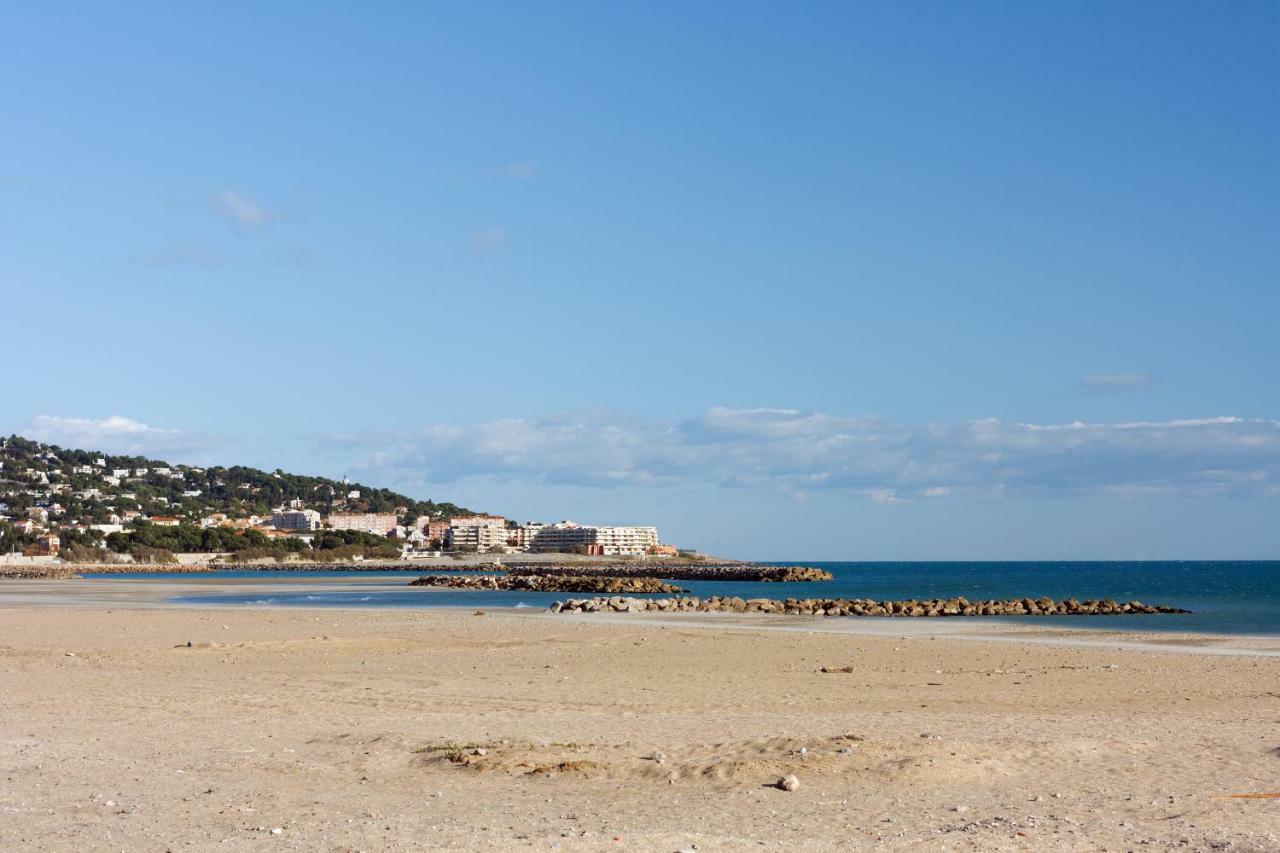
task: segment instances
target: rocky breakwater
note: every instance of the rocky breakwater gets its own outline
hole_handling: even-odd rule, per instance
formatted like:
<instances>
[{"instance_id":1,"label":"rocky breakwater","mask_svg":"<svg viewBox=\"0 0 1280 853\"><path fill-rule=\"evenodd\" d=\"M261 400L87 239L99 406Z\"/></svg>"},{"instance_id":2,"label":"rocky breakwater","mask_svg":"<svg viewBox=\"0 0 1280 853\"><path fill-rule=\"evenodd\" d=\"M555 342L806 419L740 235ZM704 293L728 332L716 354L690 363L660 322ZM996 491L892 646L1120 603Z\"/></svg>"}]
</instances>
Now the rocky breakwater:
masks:
<instances>
[{"instance_id":1,"label":"rocky breakwater","mask_svg":"<svg viewBox=\"0 0 1280 853\"><path fill-rule=\"evenodd\" d=\"M811 582L833 580L831 572L817 568L800 566L773 566L742 563L702 564L646 562L642 564L618 564L597 566L518 564L507 566L509 575L528 576L575 576L646 577L679 580L772 582Z\"/></svg>"},{"instance_id":2,"label":"rocky breakwater","mask_svg":"<svg viewBox=\"0 0 1280 853\"><path fill-rule=\"evenodd\" d=\"M708 612L763 613L830 617L843 616L917 617L982 616L1127 615L1191 612L1177 608L1150 605L1137 601L1122 603L1111 599L1079 601L1075 599L1057 600L1048 598L970 601L964 598L890 601L877 601L870 599L790 599L780 600L714 596L706 599L691 597L644 599L618 597L569 600L555 603L549 608L553 612Z\"/></svg>"},{"instance_id":3,"label":"rocky breakwater","mask_svg":"<svg viewBox=\"0 0 1280 853\"><path fill-rule=\"evenodd\" d=\"M651 577L638 577L479 575L458 576L446 575L427 575L412 581L410 586L420 586L478 590L506 590L548 592L574 592L620 594L674 594L685 592L682 588Z\"/></svg>"},{"instance_id":4,"label":"rocky breakwater","mask_svg":"<svg viewBox=\"0 0 1280 853\"><path fill-rule=\"evenodd\" d=\"M78 578L85 574L109 574L208 573L216 570L205 565L130 563L91 564L57 563L53 564L21 565L0 566L0 578L21 579L53 579Z\"/></svg>"}]
</instances>

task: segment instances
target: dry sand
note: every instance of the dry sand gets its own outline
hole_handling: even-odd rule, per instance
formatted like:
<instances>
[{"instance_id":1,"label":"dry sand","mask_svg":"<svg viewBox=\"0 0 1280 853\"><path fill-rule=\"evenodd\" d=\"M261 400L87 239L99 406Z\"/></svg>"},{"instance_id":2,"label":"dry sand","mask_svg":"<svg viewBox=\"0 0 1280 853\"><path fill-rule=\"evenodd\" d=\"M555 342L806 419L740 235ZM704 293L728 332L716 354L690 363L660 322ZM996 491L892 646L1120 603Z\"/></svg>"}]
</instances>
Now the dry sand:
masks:
<instances>
[{"instance_id":1,"label":"dry sand","mask_svg":"<svg viewBox=\"0 0 1280 853\"><path fill-rule=\"evenodd\" d=\"M716 629L622 616L594 621L503 612L204 609L120 609L87 599L80 608L23 605L0 610L0 850L294 849L299 850L505 849L634 850L1103 850L1172 849L1280 850L1280 799L1220 799L1223 794L1280 792L1280 659L1274 642L1231 643L1235 656L1208 655L1169 644L1121 650L1115 637L1024 629L986 641L931 634L931 625L875 622L869 633L807 632L794 620L721 621ZM801 780L795 793L767 787L787 772ZM1027 639L1098 642L1100 647L1034 644ZM10 582L3 590L40 591L39 582Z\"/></svg>"}]
</instances>

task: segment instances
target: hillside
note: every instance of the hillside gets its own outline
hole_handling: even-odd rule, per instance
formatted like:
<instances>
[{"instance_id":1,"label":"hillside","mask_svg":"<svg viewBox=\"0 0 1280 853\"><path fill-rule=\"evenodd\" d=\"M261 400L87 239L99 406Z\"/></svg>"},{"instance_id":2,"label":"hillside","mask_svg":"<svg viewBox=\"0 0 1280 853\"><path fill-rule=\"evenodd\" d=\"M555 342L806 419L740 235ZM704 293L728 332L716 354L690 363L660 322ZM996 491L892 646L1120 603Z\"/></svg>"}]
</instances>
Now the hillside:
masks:
<instances>
[{"instance_id":1,"label":"hillside","mask_svg":"<svg viewBox=\"0 0 1280 853\"><path fill-rule=\"evenodd\" d=\"M395 513L404 526L421 517L443 520L472 511L448 502L422 501L389 490L313 476L268 471L242 466L201 468L135 456L116 455L43 444L16 435L0 441L0 546L5 552L34 544L41 532L58 534L63 544L95 547L107 540L107 533L91 526L125 523L124 533L111 533L116 545L137 539L130 527L147 527L145 518L174 517L191 540L190 530L200 528L202 520L219 513L232 520L271 516L272 509L295 500L318 512ZM38 529L15 529L28 527L32 520Z\"/></svg>"}]
</instances>

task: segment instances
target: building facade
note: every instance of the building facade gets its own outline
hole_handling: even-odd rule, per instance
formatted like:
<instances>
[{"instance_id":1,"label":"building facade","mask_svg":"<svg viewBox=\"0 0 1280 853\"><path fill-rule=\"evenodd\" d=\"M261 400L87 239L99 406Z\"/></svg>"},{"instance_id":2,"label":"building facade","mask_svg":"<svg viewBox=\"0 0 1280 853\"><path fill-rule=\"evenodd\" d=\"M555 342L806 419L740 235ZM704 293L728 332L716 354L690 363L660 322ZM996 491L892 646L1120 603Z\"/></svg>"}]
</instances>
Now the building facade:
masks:
<instances>
[{"instance_id":1,"label":"building facade","mask_svg":"<svg viewBox=\"0 0 1280 853\"><path fill-rule=\"evenodd\" d=\"M650 526L583 526L570 521L562 521L554 524L538 526L527 525L528 550L538 552L566 552L583 551L587 553L608 556L640 556L646 554L650 548L659 544L657 528Z\"/></svg>"},{"instance_id":2,"label":"building facade","mask_svg":"<svg viewBox=\"0 0 1280 853\"><path fill-rule=\"evenodd\" d=\"M467 551L488 551L505 549L508 537L505 518L498 516L467 516L451 518L445 540L445 547L452 550Z\"/></svg>"},{"instance_id":3,"label":"building facade","mask_svg":"<svg viewBox=\"0 0 1280 853\"><path fill-rule=\"evenodd\" d=\"M450 526L449 521L429 521L421 527L428 542L437 541L443 545L447 539Z\"/></svg>"},{"instance_id":4,"label":"building facade","mask_svg":"<svg viewBox=\"0 0 1280 853\"><path fill-rule=\"evenodd\" d=\"M286 509L272 514L271 525L280 530L301 530L310 531L319 529L321 525L321 516L319 512L309 509Z\"/></svg>"},{"instance_id":5,"label":"building facade","mask_svg":"<svg viewBox=\"0 0 1280 853\"><path fill-rule=\"evenodd\" d=\"M327 524L331 529L340 530L352 530L385 536L394 531L397 525L397 517L393 514L365 513L335 513L328 516Z\"/></svg>"}]
</instances>

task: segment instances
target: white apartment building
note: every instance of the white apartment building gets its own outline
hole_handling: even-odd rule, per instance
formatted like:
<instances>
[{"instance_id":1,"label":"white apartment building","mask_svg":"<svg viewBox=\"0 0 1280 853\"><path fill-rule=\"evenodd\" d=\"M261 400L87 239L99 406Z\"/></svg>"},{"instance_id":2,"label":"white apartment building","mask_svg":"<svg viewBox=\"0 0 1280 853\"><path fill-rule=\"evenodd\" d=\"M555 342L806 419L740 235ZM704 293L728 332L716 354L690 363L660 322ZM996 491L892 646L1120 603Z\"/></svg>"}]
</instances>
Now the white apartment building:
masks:
<instances>
[{"instance_id":1,"label":"white apartment building","mask_svg":"<svg viewBox=\"0 0 1280 853\"><path fill-rule=\"evenodd\" d=\"M271 518L272 527L282 530L303 530L310 531L319 529L321 525L321 516L318 511L307 509L288 509L275 512Z\"/></svg>"},{"instance_id":2,"label":"white apartment building","mask_svg":"<svg viewBox=\"0 0 1280 853\"><path fill-rule=\"evenodd\" d=\"M528 550L539 552L568 552L583 547L590 553L608 556L643 556L649 547L659 544L657 529L651 526L583 526L570 521L563 521L553 524L542 526L532 535Z\"/></svg>"},{"instance_id":3,"label":"white apartment building","mask_svg":"<svg viewBox=\"0 0 1280 853\"><path fill-rule=\"evenodd\" d=\"M445 539L445 547L454 550L467 550L486 551L505 549L508 537L505 518L498 516L466 516L451 518Z\"/></svg>"},{"instance_id":4,"label":"white apartment building","mask_svg":"<svg viewBox=\"0 0 1280 853\"><path fill-rule=\"evenodd\" d=\"M394 531L397 525L397 517L393 514L361 513L333 513L328 516L327 523L331 529L360 531L385 536Z\"/></svg>"},{"instance_id":5,"label":"white apartment building","mask_svg":"<svg viewBox=\"0 0 1280 853\"><path fill-rule=\"evenodd\" d=\"M647 553L648 548L660 544L656 527L650 526L598 526L593 528L595 532L594 545L598 546L602 554L609 556L638 556Z\"/></svg>"}]
</instances>

